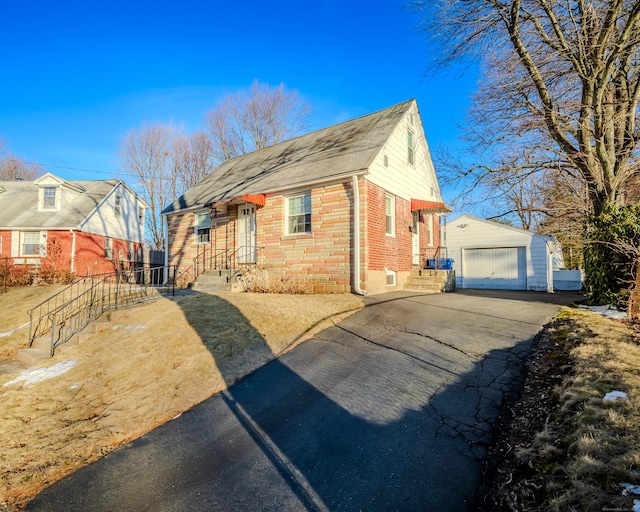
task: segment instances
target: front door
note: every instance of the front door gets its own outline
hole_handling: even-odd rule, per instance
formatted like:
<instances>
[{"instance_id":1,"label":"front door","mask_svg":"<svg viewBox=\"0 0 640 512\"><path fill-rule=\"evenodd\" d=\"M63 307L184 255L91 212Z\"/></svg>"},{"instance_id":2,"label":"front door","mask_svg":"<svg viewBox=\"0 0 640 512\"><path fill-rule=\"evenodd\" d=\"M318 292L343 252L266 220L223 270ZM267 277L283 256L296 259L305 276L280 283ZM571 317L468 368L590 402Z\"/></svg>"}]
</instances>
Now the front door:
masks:
<instances>
[{"instance_id":1,"label":"front door","mask_svg":"<svg viewBox=\"0 0 640 512\"><path fill-rule=\"evenodd\" d=\"M256 263L256 208L254 204L239 205L238 216L238 263Z\"/></svg>"},{"instance_id":2,"label":"front door","mask_svg":"<svg viewBox=\"0 0 640 512\"><path fill-rule=\"evenodd\" d=\"M419 214L418 210L413 212L412 233L412 265L420 265L420 252L419 229Z\"/></svg>"}]
</instances>

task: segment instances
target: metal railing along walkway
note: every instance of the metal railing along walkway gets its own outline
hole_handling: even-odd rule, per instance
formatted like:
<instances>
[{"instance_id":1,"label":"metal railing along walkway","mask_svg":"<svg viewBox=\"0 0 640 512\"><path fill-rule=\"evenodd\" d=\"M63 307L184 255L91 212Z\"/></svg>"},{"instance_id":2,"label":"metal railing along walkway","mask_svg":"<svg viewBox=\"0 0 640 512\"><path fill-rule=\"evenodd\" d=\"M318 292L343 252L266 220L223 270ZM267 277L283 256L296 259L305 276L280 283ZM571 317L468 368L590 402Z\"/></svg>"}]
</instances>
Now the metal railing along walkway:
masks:
<instances>
[{"instance_id":1,"label":"metal railing along walkway","mask_svg":"<svg viewBox=\"0 0 640 512\"><path fill-rule=\"evenodd\" d=\"M30 319L29 338L29 346L31 347L35 339L45 336L50 336L50 355L53 356L56 348L64 343L106 311L144 302L158 298L161 293L171 292L175 294L175 277L176 267L145 267L129 270L121 270L113 273L87 276L78 280L57 294L44 301L28 311Z\"/></svg>"}]
</instances>

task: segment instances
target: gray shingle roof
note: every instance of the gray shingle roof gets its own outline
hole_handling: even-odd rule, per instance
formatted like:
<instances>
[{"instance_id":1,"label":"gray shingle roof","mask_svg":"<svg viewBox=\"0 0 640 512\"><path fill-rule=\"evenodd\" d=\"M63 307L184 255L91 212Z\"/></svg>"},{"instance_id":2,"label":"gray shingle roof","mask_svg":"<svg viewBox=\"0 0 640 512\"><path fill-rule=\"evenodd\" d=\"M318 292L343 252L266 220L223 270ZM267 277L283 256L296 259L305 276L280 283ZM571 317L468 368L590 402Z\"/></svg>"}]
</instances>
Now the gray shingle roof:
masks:
<instances>
[{"instance_id":1,"label":"gray shingle roof","mask_svg":"<svg viewBox=\"0 0 640 512\"><path fill-rule=\"evenodd\" d=\"M85 189L81 193L71 190L63 190L63 196L64 206L61 211L38 211L38 195L39 187L34 182L22 181L0 181L0 229L23 229L27 228L42 229L67 229L76 228L92 213L95 208L118 183L118 180L73 180L66 183Z\"/></svg>"},{"instance_id":2,"label":"gray shingle roof","mask_svg":"<svg viewBox=\"0 0 640 512\"><path fill-rule=\"evenodd\" d=\"M228 160L212 171L210 175L164 209L165 214L209 203L231 199L247 194L260 194L284 190L305 184L368 169L397 124L415 100L411 100L383 110L292 139L270 147Z\"/></svg>"}]
</instances>

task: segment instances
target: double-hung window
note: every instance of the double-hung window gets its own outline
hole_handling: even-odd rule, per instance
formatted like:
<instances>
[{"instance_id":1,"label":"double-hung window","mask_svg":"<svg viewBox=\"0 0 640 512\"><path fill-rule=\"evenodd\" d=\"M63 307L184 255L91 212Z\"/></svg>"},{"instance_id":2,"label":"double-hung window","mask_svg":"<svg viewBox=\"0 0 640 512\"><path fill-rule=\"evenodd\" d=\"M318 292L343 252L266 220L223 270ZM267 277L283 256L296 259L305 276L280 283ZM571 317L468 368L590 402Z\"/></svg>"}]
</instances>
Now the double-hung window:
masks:
<instances>
[{"instance_id":1,"label":"double-hung window","mask_svg":"<svg viewBox=\"0 0 640 512\"><path fill-rule=\"evenodd\" d=\"M203 213L197 213L195 217L195 238L197 244L204 244L209 243L210 239L210 233L211 221L209 212L205 212Z\"/></svg>"},{"instance_id":2,"label":"double-hung window","mask_svg":"<svg viewBox=\"0 0 640 512\"><path fill-rule=\"evenodd\" d=\"M58 187L45 187L43 190L43 196L42 205L43 209L53 209L57 208L57 199Z\"/></svg>"},{"instance_id":3,"label":"double-hung window","mask_svg":"<svg viewBox=\"0 0 640 512\"><path fill-rule=\"evenodd\" d=\"M385 195L385 234L391 236L395 236L395 198L390 195Z\"/></svg>"},{"instance_id":4,"label":"double-hung window","mask_svg":"<svg viewBox=\"0 0 640 512\"><path fill-rule=\"evenodd\" d=\"M113 255L113 245L112 238L108 237L105 237L105 258L108 259L112 259Z\"/></svg>"},{"instance_id":5,"label":"double-hung window","mask_svg":"<svg viewBox=\"0 0 640 512\"><path fill-rule=\"evenodd\" d=\"M311 194L309 193L308 193L287 197L287 234L311 233Z\"/></svg>"},{"instance_id":6,"label":"double-hung window","mask_svg":"<svg viewBox=\"0 0 640 512\"><path fill-rule=\"evenodd\" d=\"M22 246L21 244L22 255L27 256L39 256L41 247L40 241L41 239L41 235L39 231L34 232L23 232L22 235Z\"/></svg>"},{"instance_id":7,"label":"double-hung window","mask_svg":"<svg viewBox=\"0 0 640 512\"><path fill-rule=\"evenodd\" d=\"M429 247L433 247L434 243L433 230L433 217L430 213L426 217L427 239L427 243Z\"/></svg>"}]
</instances>

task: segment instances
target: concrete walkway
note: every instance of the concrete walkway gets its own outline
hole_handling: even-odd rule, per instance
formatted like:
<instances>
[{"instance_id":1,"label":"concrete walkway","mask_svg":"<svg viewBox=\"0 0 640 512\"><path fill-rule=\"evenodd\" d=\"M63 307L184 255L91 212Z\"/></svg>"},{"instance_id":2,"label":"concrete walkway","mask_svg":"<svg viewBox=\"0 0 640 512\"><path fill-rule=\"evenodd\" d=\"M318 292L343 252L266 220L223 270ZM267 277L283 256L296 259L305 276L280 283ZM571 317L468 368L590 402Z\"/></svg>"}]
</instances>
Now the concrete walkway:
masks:
<instances>
[{"instance_id":1,"label":"concrete walkway","mask_svg":"<svg viewBox=\"0 0 640 512\"><path fill-rule=\"evenodd\" d=\"M540 293L460 291L450 294L428 295L400 292L369 298L365 309L319 335L235 385L161 427L44 490L26 509L34 511L363 511L418 511L459 512L468 510L479 482L481 464L491 439L491 428L503 402L513 394L536 332L559 310L559 304L571 302L576 296Z\"/></svg>"}]
</instances>

